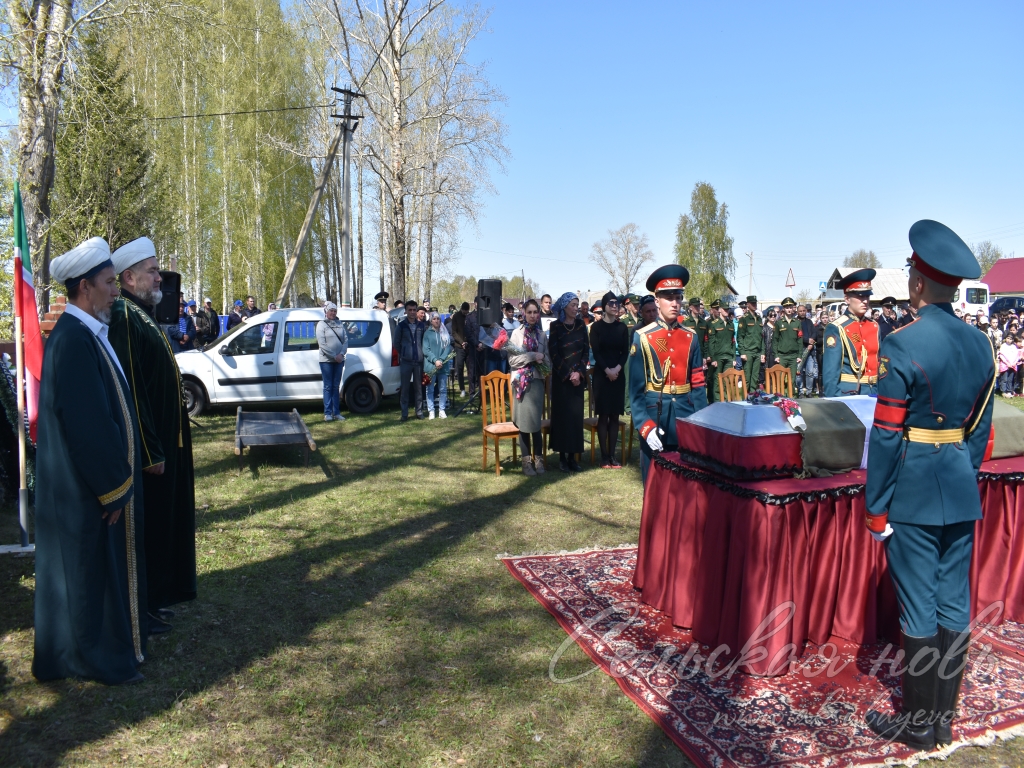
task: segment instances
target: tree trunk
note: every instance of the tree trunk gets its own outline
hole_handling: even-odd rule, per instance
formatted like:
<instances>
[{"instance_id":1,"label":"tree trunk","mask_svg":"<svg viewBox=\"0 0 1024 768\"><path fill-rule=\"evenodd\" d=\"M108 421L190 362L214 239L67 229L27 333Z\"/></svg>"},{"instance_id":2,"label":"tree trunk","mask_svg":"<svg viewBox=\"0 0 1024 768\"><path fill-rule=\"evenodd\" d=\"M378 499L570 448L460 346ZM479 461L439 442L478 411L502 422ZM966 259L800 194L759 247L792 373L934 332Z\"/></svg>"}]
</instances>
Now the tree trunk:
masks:
<instances>
[{"instance_id":1,"label":"tree trunk","mask_svg":"<svg viewBox=\"0 0 1024 768\"><path fill-rule=\"evenodd\" d=\"M48 310L50 198L55 174L55 144L61 86L67 45L66 33L71 22L72 0L42 0L31 5L31 12L27 11L22 2L8 3L9 19L21 67L18 71L19 109L18 177L20 181L24 216L28 237L37 305L40 316Z\"/></svg>"}]
</instances>

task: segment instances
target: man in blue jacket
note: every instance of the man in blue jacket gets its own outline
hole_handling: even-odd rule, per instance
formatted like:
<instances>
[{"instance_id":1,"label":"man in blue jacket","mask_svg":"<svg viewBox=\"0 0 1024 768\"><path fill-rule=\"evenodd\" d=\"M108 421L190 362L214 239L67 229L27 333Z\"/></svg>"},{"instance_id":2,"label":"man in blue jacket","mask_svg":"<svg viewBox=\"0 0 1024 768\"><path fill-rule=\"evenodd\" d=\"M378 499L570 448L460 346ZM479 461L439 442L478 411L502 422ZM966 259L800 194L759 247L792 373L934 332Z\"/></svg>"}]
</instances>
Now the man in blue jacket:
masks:
<instances>
[{"instance_id":1,"label":"man in blue jacket","mask_svg":"<svg viewBox=\"0 0 1024 768\"><path fill-rule=\"evenodd\" d=\"M415 409L417 418L424 419L421 382L423 373L422 339L426 329L426 323L417 320L418 306L416 300L408 300L405 305L407 315L406 319L397 324L396 344L399 354L401 381L400 399L401 407L401 422L407 422L410 394L414 395Z\"/></svg>"},{"instance_id":2,"label":"man in blue jacket","mask_svg":"<svg viewBox=\"0 0 1024 768\"><path fill-rule=\"evenodd\" d=\"M889 569L898 596L903 650L902 710L892 716L869 710L865 720L878 735L926 750L952 742L951 726L969 645L970 603L969 572L975 524L982 516L977 477L989 439L995 371L992 349L985 334L955 318L951 303L961 279L977 279L982 271L969 247L949 227L926 219L913 224L909 235L912 251L908 284L911 304L917 311L916 322L887 334L879 350L877 402L871 434L866 489L867 525L872 536L885 544Z\"/></svg>"}]
</instances>

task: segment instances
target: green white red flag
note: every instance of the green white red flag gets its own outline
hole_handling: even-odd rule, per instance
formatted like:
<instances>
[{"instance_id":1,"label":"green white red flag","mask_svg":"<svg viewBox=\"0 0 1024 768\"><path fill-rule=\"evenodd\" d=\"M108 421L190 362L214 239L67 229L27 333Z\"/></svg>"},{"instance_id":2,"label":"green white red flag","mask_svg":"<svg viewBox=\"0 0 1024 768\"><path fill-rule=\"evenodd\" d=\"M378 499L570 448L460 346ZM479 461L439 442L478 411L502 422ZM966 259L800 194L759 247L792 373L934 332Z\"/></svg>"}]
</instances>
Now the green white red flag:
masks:
<instances>
[{"instance_id":1,"label":"green white red flag","mask_svg":"<svg viewBox=\"0 0 1024 768\"><path fill-rule=\"evenodd\" d=\"M24 354L26 397L31 439L35 442L38 413L38 397L43 355L43 348L33 280L28 241L19 183L15 180L13 214L15 263L14 268L15 287L14 296L14 315L21 318L24 341Z\"/></svg>"}]
</instances>

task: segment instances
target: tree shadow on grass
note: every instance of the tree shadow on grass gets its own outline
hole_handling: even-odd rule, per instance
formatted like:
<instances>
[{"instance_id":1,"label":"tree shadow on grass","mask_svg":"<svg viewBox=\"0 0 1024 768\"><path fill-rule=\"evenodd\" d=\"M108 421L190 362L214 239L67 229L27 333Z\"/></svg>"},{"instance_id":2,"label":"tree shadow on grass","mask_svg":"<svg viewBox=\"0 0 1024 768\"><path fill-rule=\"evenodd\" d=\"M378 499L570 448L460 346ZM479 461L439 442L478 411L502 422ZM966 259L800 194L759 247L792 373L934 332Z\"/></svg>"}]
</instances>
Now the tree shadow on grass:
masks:
<instances>
[{"instance_id":1,"label":"tree shadow on grass","mask_svg":"<svg viewBox=\"0 0 1024 768\"><path fill-rule=\"evenodd\" d=\"M173 634L150 644L149 658L142 669L147 678L143 684L125 688L109 688L66 681L42 684L53 703L16 715L0 735L0 764L57 765L73 747L101 739L148 717L169 712L182 692L198 693L223 682L225 678L284 647L314 643L309 636L322 624L335 620L370 601L500 518L506 511L530 496L540 486L518 483L495 493L435 508L422 515L394 523L365 534L307 546L301 538L288 554L202 575L198 581L202 602L181 605ZM311 496L323 489L322 481L272 494L266 505L280 504L295 493ZM223 511L222 518L243 514L241 507ZM437 441L442 444L460 437L457 433ZM32 622L30 614L19 617L21 625ZM408 449L423 452L422 443ZM379 471L368 467L366 476Z\"/></svg>"}]
</instances>

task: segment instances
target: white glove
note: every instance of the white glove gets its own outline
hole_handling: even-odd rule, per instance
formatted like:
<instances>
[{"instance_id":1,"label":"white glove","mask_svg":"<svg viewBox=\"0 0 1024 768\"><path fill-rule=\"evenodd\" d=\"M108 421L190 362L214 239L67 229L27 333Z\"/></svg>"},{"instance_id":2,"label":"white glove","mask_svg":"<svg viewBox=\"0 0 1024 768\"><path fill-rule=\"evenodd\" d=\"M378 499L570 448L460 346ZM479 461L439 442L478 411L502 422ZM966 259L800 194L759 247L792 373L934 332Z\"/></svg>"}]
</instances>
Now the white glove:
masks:
<instances>
[{"instance_id":1,"label":"white glove","mask_svg":"<svg viewBox=\"0 0 1024 768\"><path fill-rule=\"evenodd\" d=\"M651 430L646 439L648 445L652 451L658 452L663 449L663 444L657 434L664 432L661 428Z\"/></svg>"},{"instance_id":2,"label":"white glove","mask_svg":"<svg viewBox=\"0 0 1024 768\"><path fill-rule=\"evenodd\" d=\"M884 532L880 533L870 530L869 532L874 540L878 542L882 542L891 535L892 535L893 531L890 524L886 522L886 527Z\"/></svg>"}]
</instances>

